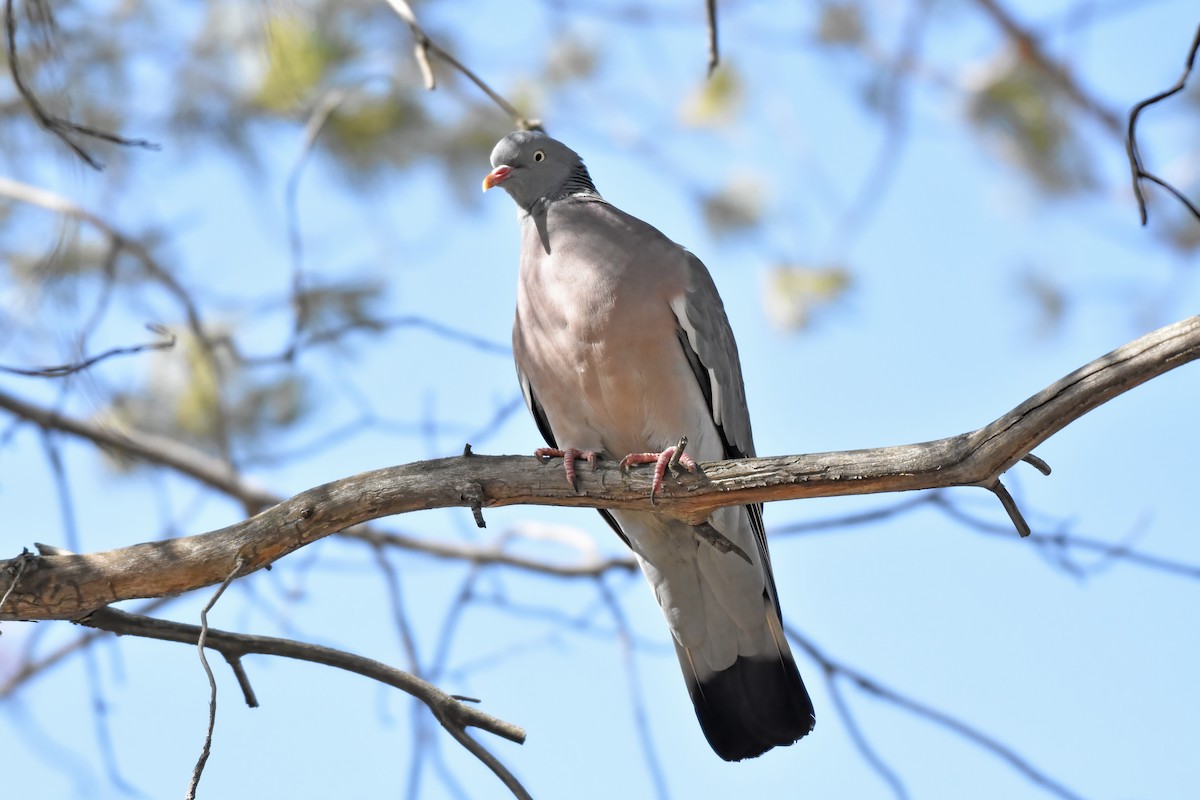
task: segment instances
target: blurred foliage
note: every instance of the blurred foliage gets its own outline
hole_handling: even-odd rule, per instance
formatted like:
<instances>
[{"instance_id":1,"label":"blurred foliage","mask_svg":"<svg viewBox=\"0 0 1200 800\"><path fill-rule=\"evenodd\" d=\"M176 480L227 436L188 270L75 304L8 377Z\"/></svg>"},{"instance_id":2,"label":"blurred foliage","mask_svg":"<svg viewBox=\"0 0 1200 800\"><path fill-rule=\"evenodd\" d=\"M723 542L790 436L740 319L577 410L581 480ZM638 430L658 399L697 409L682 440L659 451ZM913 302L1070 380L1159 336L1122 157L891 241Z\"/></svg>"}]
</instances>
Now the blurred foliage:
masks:
<instances>
[{"instance_id":1,"label":"blurred foliage","mask_svg":"<svg viewBox=\"0 0 1200 800\"><path fill-rule=\"evenodd\" d=\"M970 98L967 116L978 129L999 144L1001 152L1013 161L1044 190L1053 194L1071 194L1091 189L1098 185L1090 167L1093 160L1089 148L1076 129L1076 123L1070 113L1071 103L1053 77L1025 58L1008 53L994 63Z\"/></svg>"},{"instance_id":2,"label":"blurred foliage","mask_svg":"<svg viewBox=\"0 0 1200 800\"><path fill-rule=\"evenodd\" d=\"M747 233L754 229L761 221L764 202L764 188L760 182L747 176L735 176L728 184L716 192L703 197L701 203L703 217L711 232L718 236L726 236L739 233Z\"/></svg>"},{"instance_id":3,"label":"blurred foliage","mask_svg":"<svg viewBox=\"0 0 1200 800\"><path fill-rule=\"evenodd\" d=\"M1054 334L1060 330L1064 322L1069 300L1065 287L1053 280L1046 270L1032 267L1022 272L1018 278L1017 288L1020 295L1027 299L1031 308L1034 312L1032 333L1037 338L1043 338Z\"/></svg>"},{"instance_id":4,"label":"blurred foliage","mask_svg":"<svg viewBox=\"0 0 1200 800\"><path fill-rule=\"evenodd\" d=\"M859 45L867 38L863 10L858 3L829 3L822 6L819 17L817 32L818 41L830 45Z\"/></svg>"},{"instance_id":5,"label":"blurred foliage","mask_svg":"<svg viewBox=\"0 0 1200 800\"><path fill-rule=\"evenodd\" d=\"M769 319L782 332L795 332L807 328L813 321L815 314L834 305L844 297L852 282L849 270L843 265L777 265L769 269L763 283L763 305Z\"/></svg>"},{"instance_id":6,"label":"blurred foliage","mask_svg":"<svg viewBox=\"0 0 1200 800\"><path fill-rule=\"evenodd\" d=\"M376 94L363 91L350 96L331 116L322 134L322 145L359 179L378 177L375 171L388 167L402 167L426 155L427 137L401 135L402 131L418 131L432 124L412 94L398 91L385 94Z\"/></svg>"},{"instance_id":7,"label":"blurred foliage","mask_svg":"<svg viewBox=\"0 0 1200 800\"><path fill-rule=\"evenodd\" d=\"M720 126L731 122L741 106L745 94L741 78L732 64L726 58L708 79L701 79L700 83L684 100L680 109L680 118L687 125L702 127Z\"/></svg>"},{"instance_id":8,"label":"blurred foliage","mask_svg":"<svg viewBox=\"0 0 1200 800\"><path fill-rule=\"evenodd\" d=\"M300 372L285 368L270 370L248 369L230 355L227 348L205 345L189 331L176 329L176 345L173 349L156 351L144 359L146 377L140 384L115 392L109 407L99 414L99 419L107 424L144 431L180 439L210 452L218 452L226 435L245 447L261 442L263 438L300 420L310 407L306 381ZM128 468L130 464L114 462L120 468Z\"/></svg>"},{"instance_id":9,"label":"blurred foliage","mask_svg":"<svg viewBox=\"0 0 1200 800\"><path fill-rule=\"evenodd\" d=\"M1155 187L1148 189L1149 193L1159 196L1154 200L1150 201L1162 216L1161 228L1167 241L1180 252L1187 253L1200 249L1200 225L1196 217L1180 206L1177 201ZM1188 194L1194 206L1200 207L1200 185L1192 185Z\"/></svg>"},{"instance_id":10,"label":"blurred foliage","mask_svg":"<svg viewBox=\"0 0 1200 800\"><path fill-rule=\"evenodd\" d=\"M595 72L599 63L599 55L592 47L577 37L568 34L550 44L546 60L544 80L551 85L559 86L591 77Z\"/></svg>"},{"instance_id":11,"label":"blurred foliage","mask_svg":"<svg viewBox=\"0 0 1200 800\"><path fill-rule=\"evenodd\" d=\"M48 252L5 249L1 251L7 264L9 276L28 293L26 299L55 290L71 290L76 278L101 271L112 272L104 268L109 262L110 247L101 241L82 238L79 224L72 220L67 220L60 225L56 245Z\"/></svg>"},{"instance_id":12,"label":"blurred foliage","mask_svg":"<svg viewBox=\"0 0 1200 800\"><path fill-rule=\"evenodd\" d=\"M308 101L326 75L327 71L344 53L344 48L328 37L328 29L322 26L315 27L305 21L292 16L277 15L270 18L265 30L267 68L255 95L256 103L266 111L277 113L290 112Z\"/></svg>"},{"instance_id":13,"label":"blurred foliage","mask_svg":"<svg viewBox=\"0 0 1200 800\"><path fill-rule=\"evenodd\" d=\"M326 284L305 287L293 301L298 320L297 328L315 340L330 340L336 342L341 335L351 330L379 331L384 327L372 312L372 308L381 298L385 287L377 281L361 281L336 284Z\"/></svg>"}]
</instances>

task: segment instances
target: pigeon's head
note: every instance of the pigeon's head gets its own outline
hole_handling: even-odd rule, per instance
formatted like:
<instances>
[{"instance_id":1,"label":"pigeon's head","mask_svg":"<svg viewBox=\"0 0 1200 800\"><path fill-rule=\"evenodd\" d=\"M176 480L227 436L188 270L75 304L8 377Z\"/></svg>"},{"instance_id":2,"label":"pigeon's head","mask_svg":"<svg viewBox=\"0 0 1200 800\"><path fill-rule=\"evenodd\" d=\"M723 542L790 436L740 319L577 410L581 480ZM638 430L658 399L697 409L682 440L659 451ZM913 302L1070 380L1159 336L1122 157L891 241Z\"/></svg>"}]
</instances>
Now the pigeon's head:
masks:
<instances>
[{"instance_id":1,"label":"pigeon's head","mask_svg":"<svg viewBox=\"0 0 1200 800\"><path fill-rule=\"evenodd\" d=\"M536 202L578 192L596 193L590 177L579 155L562 143L542 133L533 131L517 131L506 136L496 145L491 154L492 171L483 179L483 191L501 185L521 208L529 210Z\"/></svg>"}]
</instances>

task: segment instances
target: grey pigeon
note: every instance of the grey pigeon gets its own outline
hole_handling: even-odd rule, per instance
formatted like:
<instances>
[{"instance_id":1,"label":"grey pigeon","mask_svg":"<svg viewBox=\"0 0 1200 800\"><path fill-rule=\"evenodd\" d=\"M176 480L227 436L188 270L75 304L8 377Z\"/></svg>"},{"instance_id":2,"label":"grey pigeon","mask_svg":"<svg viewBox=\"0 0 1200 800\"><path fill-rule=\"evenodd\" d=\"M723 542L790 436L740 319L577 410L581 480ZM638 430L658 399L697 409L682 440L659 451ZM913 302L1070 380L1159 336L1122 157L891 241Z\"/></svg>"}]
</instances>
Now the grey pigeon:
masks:
<instances>
[{"instance_id":1,"label":"grey pigeon","mask_svg":"<svg viewBox=\"0 0 1200 800\"><path fill-rule=\"evenodd\" d=\"M755 455L738 354L723 305L708 271L695 256L646 223L604 202L578 154L545 134L524 131L508 135L495 146L483 189L501 185L518 205L521 234L519 286L512 347L525 400L549 446L537 452L563 457L570 482L574 483L575 459L628 454L623 464L656 462L656 487L681 435L689 437L685 452L700 462ZM697 527L649 509L645 511L601 510L602 515L633 551L666 617L700 725L714 751L725 760L748 759L807 735L814 725L813 708L784 634L759 505L722 508ZM694 468L686 454L680 462Z\"/></svg>"}]
</instances>

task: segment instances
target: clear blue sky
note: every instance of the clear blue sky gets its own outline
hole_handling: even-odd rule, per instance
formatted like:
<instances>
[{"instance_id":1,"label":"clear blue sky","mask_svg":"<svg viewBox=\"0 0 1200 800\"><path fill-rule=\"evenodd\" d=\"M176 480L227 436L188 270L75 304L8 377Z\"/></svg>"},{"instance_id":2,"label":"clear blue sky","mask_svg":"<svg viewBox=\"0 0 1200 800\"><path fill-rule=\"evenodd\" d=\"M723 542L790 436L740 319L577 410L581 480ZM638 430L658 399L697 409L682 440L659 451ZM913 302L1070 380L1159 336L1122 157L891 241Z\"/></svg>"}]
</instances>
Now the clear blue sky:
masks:
<instances>
[{"instance_id":1,"label":"clear blue sky","mask_svg":"<svg viewBox=\"0 0 1200 800\"><path fill-rule=\"evenodd\" d=\"M1178 256L1137 223L1119 141L1090 128L1094 171L1106 189L1088 200L1049 203L1030 190L996 148L964 135L963 87L914 86L907 136L873 217L848 232L839 224L885 137L851 94L865 80L851 66L813 57L807 12L743 3L723 16L723 50L747 89L732 125L701 131L680 122L680 107L704 72L699 2L684 21L630 25L525 3L419 7L430 32L453 31L455 51L497 86L513 91L537 66L546 41L566 31L605 54L598 80L543 93L525 85L549 131L583 153L604 196L690 247L713 271L739 340L760 455L836 450L928 440L979 427L1067 372L1146 331L1197 311L1196 256ZM1177 798L1200 791L1198 583L1115 561L1075 578L1017 535L986 536L930 507L879 524L771 541L785 619L831 655L919 702L969 723L1086 798ZM605 578L634 632L631 673L598 586L496 570L479 581L434 683L529 731L524 747L479 736L540 797L654 797L655 785L636 723L635 693L670 797L890 798L893 793L857 752L820 669L797 653L819 715L814 734L750 763L726 764L712 754L697 727L660 614L640 575ZM418 314L504 344L512 322L517 240L513 206L505 195L474 196L488 166L483 152L456 177L430 164L361 196L316 158L299 194L306 267L313 275L356 275L386 282L389 314ZM245 709L230 673L214 658L221 694L213 752L200 787L202 798L406 796L414 751L411 702L397 692L321 667L253 656L246 665L263 707ZM1055 469L1049 479L1022 465L1006 478L1036 529L1114 542L1200 565L1196 517L1198 367L1188 366L1139 388L1072 425L1036 451ZM480 453L530 453L541 441L523 410L482 440L471 435L517 395L510 359L398 329L345 358L318 358L322 412L274 449L287 452L356 417L361 401L393 425L354 435L312 457L248 473L282 495L374 467L457 453L469 437ZM213 155L184 162L173 148L137 156L137 183L106 211L127 226L170 225L185 280L215 315L236 300L289 290L283 185L302 136L281 126L261 178ZM329 539L233 586L210 619L216 627L321 642L406 667L386 584L367 548ZM209 691L192 647L122 639L92 651L119 773L144 797L181 797L202 740ZM78 657L0 706L0 757L8 797L119 797L107 773L84 662ZM1050 797L994 755L945 730L839 683L863 735L917 799ZM1175 81L1198 20L1194 2L1159 2L1053 39L1087 88L1119 111ZM83 547L94 551L160 536L168 519L193 534L238 520L239 510L180 479L118 478L88 448L70 447L68 464ZM0 455L4 551L63 539L51 475L36 432L23 429ZM777 331L762 311L765 270L778 262L848 265L855 283L845 300L799 334ZM382 521L383 527L441 539L487 540L538 524L572 527L605 553L620 547L594 512L513 507L489 512L482 533L461 510ZM392 557L424 668L437 660L444 624L469 568L414 556ZM737 175L759 183L768 222L761 237L713 239L697 212L696 195ZM503 797L500 784L441 731L430 727L439 755L421 772L420 798ZM934 29L924 56L935 67L971 63L978 74L998 52L995 36L965 11ZM884 507L905 498L883 496L772 504L768 528ZM1183 182L1200 164L1180 115L1164 112L1150 151ZM0 677L31 642L43 653L79 634L58 624L2 626ZM1029 273L1065 288L1064 324L1046 335L1020 277ZM42 184L98 206L105 198L99 178L67 163ZM957 505L995 524L1008 524L997 502L979 489L951 492ZM285 318L241 322L264 353L286 340ZM164 615L194 623L208 591L173 602ZM104 366L99 379L116 382L141 368L131 360ZM5 388L49 400L52 389L5 378ZM453 92L428 96L433 113L453 114ZM559 550L529 540L520 549L549 559ZM113 341L143 338L132 316ZM1043 8L1042 3L1013 4L1026 20ZM1154 194L1156 221L1169 202Z\"/></svg>"}]
</instances>

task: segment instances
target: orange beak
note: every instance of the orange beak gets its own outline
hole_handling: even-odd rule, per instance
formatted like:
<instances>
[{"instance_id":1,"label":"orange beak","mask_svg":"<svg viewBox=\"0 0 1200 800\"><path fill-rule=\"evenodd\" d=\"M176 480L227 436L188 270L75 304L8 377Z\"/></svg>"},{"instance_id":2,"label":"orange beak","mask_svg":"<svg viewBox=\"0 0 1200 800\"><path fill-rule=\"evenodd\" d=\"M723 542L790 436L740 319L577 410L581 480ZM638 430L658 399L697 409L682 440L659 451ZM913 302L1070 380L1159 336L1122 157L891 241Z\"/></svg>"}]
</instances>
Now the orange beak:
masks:
<instances>
[{"instance_id":1,"label":"orange beak","mask_svg":"<svg viewBox=\"0 0 1200 800\"><path fill-rule=\"evenodd\" d=\"M493 170L483 179L482 188L484 192L491 188L498 185L506 179L512 171L512 167L505 165L500 165Z\"/></svg>"}]
</instances>

